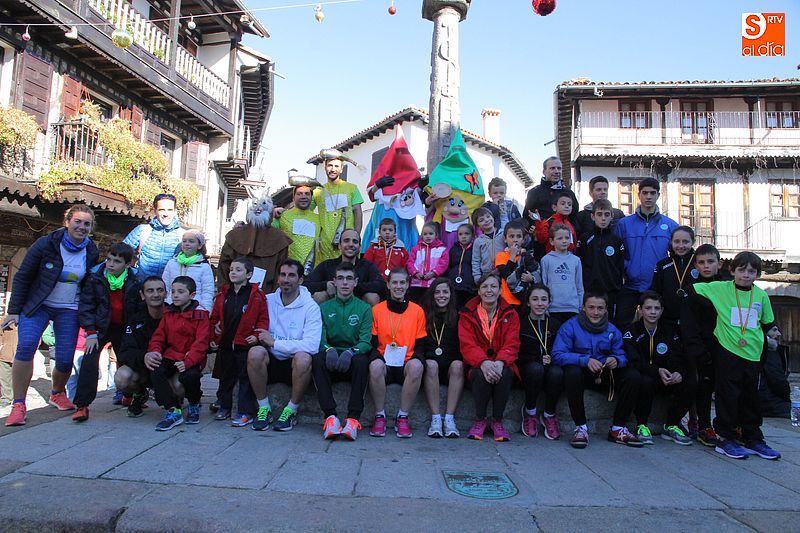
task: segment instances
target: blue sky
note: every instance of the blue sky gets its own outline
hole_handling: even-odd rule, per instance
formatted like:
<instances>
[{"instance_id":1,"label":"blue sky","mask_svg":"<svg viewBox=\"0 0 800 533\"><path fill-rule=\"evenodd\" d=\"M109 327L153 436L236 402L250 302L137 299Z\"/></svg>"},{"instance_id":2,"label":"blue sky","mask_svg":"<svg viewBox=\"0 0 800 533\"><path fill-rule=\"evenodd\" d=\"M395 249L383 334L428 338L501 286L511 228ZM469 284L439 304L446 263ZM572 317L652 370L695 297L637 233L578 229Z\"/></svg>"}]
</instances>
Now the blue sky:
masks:
<instances>
[{"instance_id":1,"label":"blue sky","mask_svg":"<svg viewBox=\"0 0 800 533\"><path fill-rule=\"evenodd\" d=\"M501 142L513 150L536 179L542 159L554 153L554 145L543 146L553 138L553 91L560 82L584 76L596 81L735 80L800 76L800 3L795 0L756 1L728 0L621 1L559 0L555 12L545 18L534 14L529 0L473 0L467 19L460 24L461 96L462 127L482 133L481 108L489 107L501 109ZM263 145L268 148L263 170L272 187L283 186L289 167L310 171L304 162L321 148L330 146L408 105L428 106L432 23L421 18L421 0L395 0L396 16L386 13L391 0L365 0L353 3L324 6L325 22L316 23L312 6L253 13L270 29L270 39L246 38L245 43L274 58L277 71L288 78L275 80L275 103ZM776 58L742 57L740 36L742 12L786 12L787 56ZM295 3L291 0L247 0L251 10Z\"/></svg>"}]
</instances>

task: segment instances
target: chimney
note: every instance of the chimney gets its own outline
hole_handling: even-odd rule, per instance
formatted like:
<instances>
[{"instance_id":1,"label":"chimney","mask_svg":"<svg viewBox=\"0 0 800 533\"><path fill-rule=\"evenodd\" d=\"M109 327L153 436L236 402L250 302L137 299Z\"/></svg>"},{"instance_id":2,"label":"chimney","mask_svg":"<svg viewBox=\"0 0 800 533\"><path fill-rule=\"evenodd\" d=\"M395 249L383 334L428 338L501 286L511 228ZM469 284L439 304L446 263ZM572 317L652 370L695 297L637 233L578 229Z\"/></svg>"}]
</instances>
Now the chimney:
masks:
<instances>
[{"instance_id":1,"label":"chimney","mask_svg":"<svg viewBox=\"0 0 800 533\"><path fill-rule=\"evenodd\" d=\"M501 111L496 109L484 108L481 112L483 119L483 137L492 142L499 144L500 142L500 117Z\"/></svg>"}]
</instances>

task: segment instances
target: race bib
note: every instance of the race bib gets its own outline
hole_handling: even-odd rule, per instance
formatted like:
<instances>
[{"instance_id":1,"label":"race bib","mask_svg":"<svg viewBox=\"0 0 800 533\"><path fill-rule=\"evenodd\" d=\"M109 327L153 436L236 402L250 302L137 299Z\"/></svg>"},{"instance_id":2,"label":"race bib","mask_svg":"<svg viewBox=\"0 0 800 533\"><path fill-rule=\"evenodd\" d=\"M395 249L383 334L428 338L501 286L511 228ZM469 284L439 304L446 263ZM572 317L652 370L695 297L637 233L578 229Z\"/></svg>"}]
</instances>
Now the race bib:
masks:
<instances>
[{"instance_id":1,"label":"race bib","mask_svg":"<svg viewBox=\"0 0 800 533\"><path fill-rule=\"evenodd\" d=\"M392 347L391 345L387 345L384 354L384 360L386 365L390 367L402 367L404 364L407 351L407 346L400 346Z\"/></svg>"},{"instance_id":2,"label":"race bib","mask_svg":"<svg viewBox=\"0 0 800 533\"><path fill-rule=\"evenodd\" d=\"M731 310L731 326L742 327L742 319L747 321L746 327L749 329L754 329L758 328L758 311L755 309L750 310L746 308L741 308L733 307Z\"/></svg>"},{"instance_id":3,"label":"race bib","mask_svg":"<svg viewBox=\"0 0 800 533\"><path fill-rule=\"evenodd\" d=\"M254 267L253 273L250 279L250 283L256 283L260 288L265 278L266 274L266 270L258 267Z\"/></svg>"},{"instance_id":4,"label":"race bib","mask_svg":"<svg viewBox=\"0 0 800 533\"><path fill-rule=\"evenodd\" d=\"M325 194L325 205L326 211L331 212L340 210L348 206L348 195L341 193L337 194Z\"/></svg>"},{"instance_id":5,"label":"race bib","mask_svg":"<svg viewBox=\"0 0 800 533\"><path fill-rule=\"evenodd\" d=\"M316 226L314 222L303 219L295 219L292 224L292 234L299 236L304 236L312 238L316 238Z\"/></svg>"}]
</instances>

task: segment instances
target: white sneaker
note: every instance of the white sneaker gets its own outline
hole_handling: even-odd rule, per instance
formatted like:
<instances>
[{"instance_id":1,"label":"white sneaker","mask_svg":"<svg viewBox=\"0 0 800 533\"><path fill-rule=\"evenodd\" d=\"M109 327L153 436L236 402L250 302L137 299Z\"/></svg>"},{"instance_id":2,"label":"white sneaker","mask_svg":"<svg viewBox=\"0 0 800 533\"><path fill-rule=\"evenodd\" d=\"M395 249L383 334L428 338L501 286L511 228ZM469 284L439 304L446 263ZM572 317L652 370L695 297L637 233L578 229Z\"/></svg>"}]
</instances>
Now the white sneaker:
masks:
<instances>
[{"instance_id":1,"label":"white sneaker","mask_svg":"<svg viewBox=\"0 0 800 533\"><path fill-rule=\"evenodd\" d=\"M427 433L428 436L434 438L443 438L442 424L442 420L440 416L437 420L432 418L431 424Z\"/></svg>"},{"instance_id":2,"label":"white sneaker","mask_svg":"<svg viewBox=\"0 0 800 533\"><path fill-rule=\"evenodd\" d=\"M342 432L342 428L340 420L336 416L332 415L326 418L323 428L323 436L326 440L330 439L334 439L339 436Z\"/></svg>"},{"instance_id":3,"label":"white sneaker","mask_svg":"<svg viewBox=\"0 0 800 533\"><path fill-rule=\"evenodd\" d=\"M461 436L458 430L454 420L448 420L446 417L444 420L444 433L446 438L457 438Z\"/></svg>"}]
</instances>

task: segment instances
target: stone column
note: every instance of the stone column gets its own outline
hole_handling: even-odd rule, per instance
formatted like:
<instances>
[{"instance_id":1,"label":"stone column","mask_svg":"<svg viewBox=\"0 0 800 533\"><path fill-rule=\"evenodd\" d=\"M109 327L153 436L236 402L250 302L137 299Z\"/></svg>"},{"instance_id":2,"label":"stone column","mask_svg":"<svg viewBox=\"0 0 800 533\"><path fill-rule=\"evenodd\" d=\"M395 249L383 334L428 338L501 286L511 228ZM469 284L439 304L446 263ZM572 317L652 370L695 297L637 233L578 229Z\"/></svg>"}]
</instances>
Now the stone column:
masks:
<instances>
[{"instance_id":1,"label":"stone column","mask_svg":"<svg viewBox=\"0 0 800 533\"><path fill-rule=\"evenodd\" d=\"M444 157L451 144L453 131L460 126L459 88L460 82L460 70L458 58L458 24L466 18L471 0L423 0L422 17L434 23L431 60L431 92L429 106L429 144L426 169L429 174Z\"/></svg>"}]
</instances>

